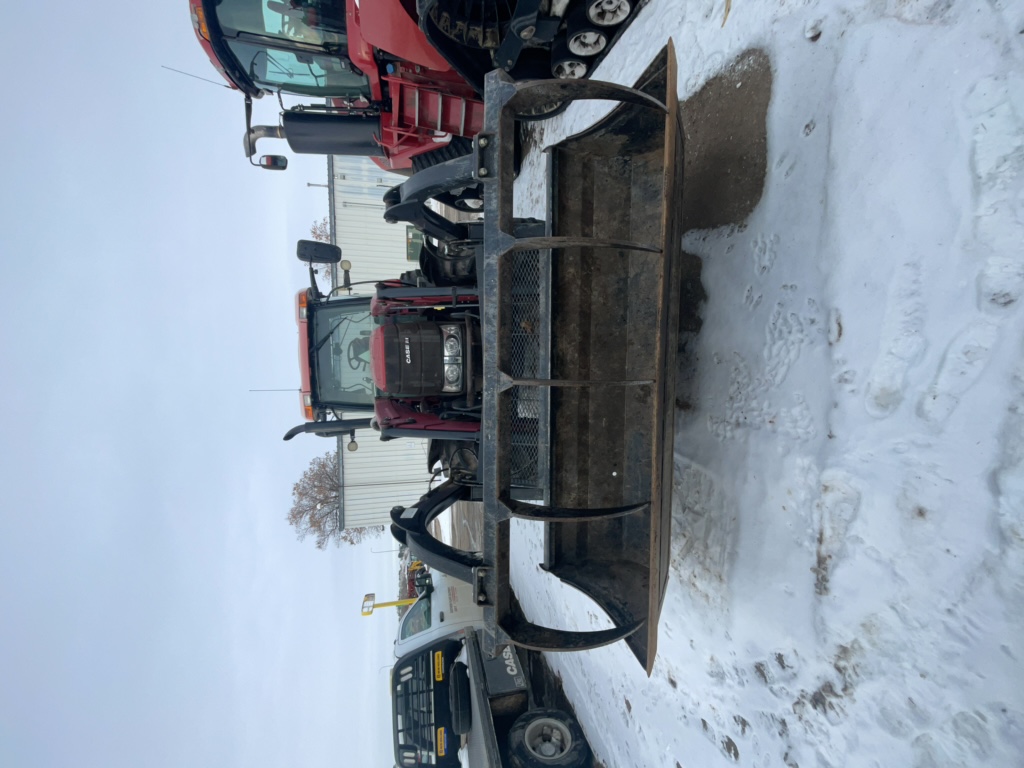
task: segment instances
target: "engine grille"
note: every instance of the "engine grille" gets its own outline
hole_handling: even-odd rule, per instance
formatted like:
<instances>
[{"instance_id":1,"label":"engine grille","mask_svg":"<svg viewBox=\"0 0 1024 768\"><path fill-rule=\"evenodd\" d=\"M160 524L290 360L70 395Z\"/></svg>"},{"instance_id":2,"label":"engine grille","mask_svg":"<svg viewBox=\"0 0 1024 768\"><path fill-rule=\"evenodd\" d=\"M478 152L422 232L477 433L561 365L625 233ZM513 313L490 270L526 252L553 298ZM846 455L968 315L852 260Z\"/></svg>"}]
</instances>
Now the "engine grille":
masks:
<instances>
[{"instance_id":1,"label":"engine grille","mask_svg":"<svg viewBox=\"0 0 1024 768\"><path fill-rule=\"evenodd\" d=\"M403 765L418 766L423 754L436 755L433 697L433 672L429 653L422 653L394 670L394 696L395 736L399 762Z\"/></svg>"}]
</instances>

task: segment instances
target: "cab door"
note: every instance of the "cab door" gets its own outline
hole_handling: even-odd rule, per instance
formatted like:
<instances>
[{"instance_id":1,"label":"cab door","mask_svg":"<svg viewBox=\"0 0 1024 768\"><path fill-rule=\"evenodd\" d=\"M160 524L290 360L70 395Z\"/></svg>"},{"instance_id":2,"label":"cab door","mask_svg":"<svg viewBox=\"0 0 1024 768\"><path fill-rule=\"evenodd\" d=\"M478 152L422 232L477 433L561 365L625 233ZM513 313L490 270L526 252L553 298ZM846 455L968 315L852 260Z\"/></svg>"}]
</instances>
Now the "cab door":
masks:
<instances>
[{"instance_id":1,"label":"cab door","mask_svg":"<svg viewBox=\"0 0 1024 768\"><path fill-rule=\"evenodd\" d=\"M410 608L400 622L395 648L396 658L459 630L483 625L483 608L477 605L473 598L473 591L470 585L438 572L431 572L428 576L423 595Z\"/></svg>"}]
</instances>

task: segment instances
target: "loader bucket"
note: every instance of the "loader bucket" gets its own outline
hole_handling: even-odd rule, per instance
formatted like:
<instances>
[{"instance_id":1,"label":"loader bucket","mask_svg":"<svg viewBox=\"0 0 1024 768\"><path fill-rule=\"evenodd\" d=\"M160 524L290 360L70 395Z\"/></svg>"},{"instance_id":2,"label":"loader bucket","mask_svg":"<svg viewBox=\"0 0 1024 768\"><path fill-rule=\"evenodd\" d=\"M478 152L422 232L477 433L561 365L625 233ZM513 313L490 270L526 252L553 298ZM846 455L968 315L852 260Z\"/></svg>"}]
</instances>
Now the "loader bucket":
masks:
<instances>
[{"instance_id":1,"label":"loader bucket","mask_svg":"<svg viewBox=\"0 0 1024 768\"><path fill-rule=\"evenodd\" d=\"M677 100L675 54L669 42L633 88L592 81L550 81L515 83L498 71L487 76L485 129L475 146L478 173L485 186L485 248L481 270L484 384L481 456L485 563L475 571L478 600L485 605L489 628L482 641L488 653L507 642L546 651L590 648L623 639L650 675L657 648L657 629L668 576L673 458L675 362L678 336L683 141ZM557 111L566 100L595 98L620 101L606 119L549 149L549 228L545 237L517 238L513 228L513 133L517 114ZM545 569L587 594L607 613L615 627L590 633L534 625L513 611L509 578L509 527L512 516L545 521Z\"/></svg>"}]
</instances>

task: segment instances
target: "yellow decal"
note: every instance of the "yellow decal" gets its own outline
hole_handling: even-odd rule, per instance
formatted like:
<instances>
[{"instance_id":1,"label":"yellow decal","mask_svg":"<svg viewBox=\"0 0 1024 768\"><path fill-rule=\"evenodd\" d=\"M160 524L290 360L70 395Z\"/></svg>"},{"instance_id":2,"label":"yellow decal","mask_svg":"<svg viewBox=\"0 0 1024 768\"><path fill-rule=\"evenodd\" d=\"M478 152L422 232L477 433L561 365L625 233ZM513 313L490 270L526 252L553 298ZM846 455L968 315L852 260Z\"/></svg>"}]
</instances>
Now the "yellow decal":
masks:
<instances>
[{"instance_id":1,"label":"yellow decal","mask_svg":"<svg viewBox=\"0 0 1024 768\"><path fill-rule=\"evenodd\" d=\"M442 651L436 651L434 655L434 672L436 681L441 681L444 679L443 660L443 655Z\"/></svg>"},{"instance_id":2,"label":"yellow decal","mask_svg":"<svg viewBox=\"0 0 1024 768\"><path fill-rule=\"evenodd\" d=\"M437 745L436 752L438 757L442 757L446 755L446 744L445 731L444 727L439 727L437 730Z\"/></svg>"}]
</instances>

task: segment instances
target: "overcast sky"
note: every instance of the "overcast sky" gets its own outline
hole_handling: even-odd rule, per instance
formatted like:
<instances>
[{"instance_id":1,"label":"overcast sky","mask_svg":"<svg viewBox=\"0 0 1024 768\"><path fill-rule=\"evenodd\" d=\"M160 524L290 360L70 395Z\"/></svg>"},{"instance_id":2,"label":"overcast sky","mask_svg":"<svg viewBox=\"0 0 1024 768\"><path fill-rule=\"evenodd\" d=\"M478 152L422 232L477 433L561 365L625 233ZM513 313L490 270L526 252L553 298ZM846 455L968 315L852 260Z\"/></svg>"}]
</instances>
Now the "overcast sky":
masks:
<instances>
[{"instance_id":1,"label":"overcast sky","mask_svg":"<svg viewBox=\"0 0 1024 768\"><path fill-rule=\"evenodd\" d=\"M248 389L298 387L293 295L305 279L293 246L327 210L326 179L325 158L296 158L284 174L249 167L242 152L243 108L240 94L162 69L161 64L217 79L194 36L185 0L119 9L57 0L0 31L11 77L5 82L0 223L2 306L0 513L0 766L312 766L390 763L386 685L395 621L391 609L366 619L357 612L364 592L393 595L395 572L390 540L320 553L308 542L298 543L285 520L293 481L328 442L310 437L284 443L280 436L301 419L297 393L248 393ZM257 122L273 121L277 103L257 103Z\"/></svg>"}]
</instances>

